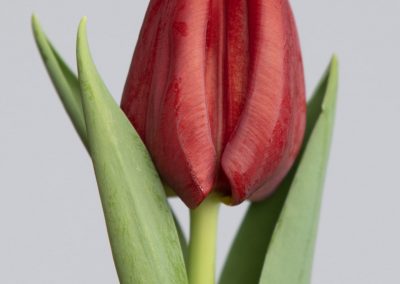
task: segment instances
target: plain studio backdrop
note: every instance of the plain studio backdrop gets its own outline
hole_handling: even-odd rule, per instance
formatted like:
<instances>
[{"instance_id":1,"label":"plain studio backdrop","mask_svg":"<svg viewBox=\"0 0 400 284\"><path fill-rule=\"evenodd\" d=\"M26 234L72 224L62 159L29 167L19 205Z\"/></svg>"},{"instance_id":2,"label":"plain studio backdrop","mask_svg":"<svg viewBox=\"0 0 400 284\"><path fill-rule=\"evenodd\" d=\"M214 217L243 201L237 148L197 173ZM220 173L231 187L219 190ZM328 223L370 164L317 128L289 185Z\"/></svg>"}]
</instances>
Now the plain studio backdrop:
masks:
<instances>
[{"instance_id":1,"label":"plain studio backdrop","mask_svg":"<svg viewBox=\"0 0 400 284\"><path fill-rule=\"evenodd\" d=\"M88 16L88 36L95 63L116 100L119 101L135 44L148 0L108 1L0 0L0 283L9 284L34 283L118 283L113 263L91 162L61 105L46 73L31 35L30 20L32 11L37 14L46 32L65 59L75 69L75 42L77 25L82 16ZM313 284L400 284L399 264L400 246L400 204L400 163L400 95L399 91L400 73L400 0L346 0L292 0L301 40L306 74L307 94L311 94L334 51L340 59L340 86L333 145L324 194L313 272ZM220 217L217 264L219 273L235 232L247 205L243 205L234 208L222 207ZM187 232L188 223L187 210L177 199L172 202Z\"/></svg>"}]
</instances>

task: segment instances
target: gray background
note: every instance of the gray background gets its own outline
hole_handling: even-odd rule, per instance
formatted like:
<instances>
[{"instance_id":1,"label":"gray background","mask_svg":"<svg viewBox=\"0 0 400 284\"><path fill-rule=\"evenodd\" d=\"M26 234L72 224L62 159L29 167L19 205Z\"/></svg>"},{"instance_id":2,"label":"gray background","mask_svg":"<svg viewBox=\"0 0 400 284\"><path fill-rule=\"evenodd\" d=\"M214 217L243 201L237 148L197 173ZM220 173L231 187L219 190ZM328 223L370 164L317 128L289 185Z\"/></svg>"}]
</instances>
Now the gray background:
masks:
<instances>
[{"instance_id":1,"label":"gray background","mask_svg":"<svg viewBox=\"0 0 400 284\"><path fill-rule=\"evenodd\" d=\"M30 25L30 14L34 11L38 14L47 33L66 60L74 66L75 35L80 16L87 15L89 19L89 38L95 61L104 79L117 100L120 96L147 0L109 1L0 0L0 238L0 283L117 283L91 163L58 100L42 65L31 34ZM399 213L400 184L399 177L400 141L399 128L400 116L399 75L400 53L400 1L349 0L292 0L293 7L299 28L304 56L308 94L313 90L333 51L339 55L341 65L340 92L333 146L323 202L313 276L313 284L400 283L399 265L400 245ZM233 208L222 208L218 258L219 270L246 205ZM186 209L176 200L172 202L183 222L187 225Z\"/></svg>"}]
</instances>

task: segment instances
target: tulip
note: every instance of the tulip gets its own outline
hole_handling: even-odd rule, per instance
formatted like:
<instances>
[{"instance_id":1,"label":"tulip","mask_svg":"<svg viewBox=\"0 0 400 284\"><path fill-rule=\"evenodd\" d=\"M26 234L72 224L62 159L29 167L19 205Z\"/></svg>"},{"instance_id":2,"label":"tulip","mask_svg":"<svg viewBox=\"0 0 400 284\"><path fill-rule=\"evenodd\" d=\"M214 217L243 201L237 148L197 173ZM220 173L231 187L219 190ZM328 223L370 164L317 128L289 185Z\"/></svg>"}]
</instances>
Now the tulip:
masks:
<instances>
[{"instance_id":1,"label":"tulip","mask_svg":"<svg viewBox=\"0 0 400 284\"><path fill-rule=\"evenodd\" d=\"M172 188L190 208L195 208L213 191L228 197L227 202L233 205L241 203L244 199L259 200L271 194L290 169L299 151L304 134L306 106L303 68L300 47L294 19L289 3L285 0L151 0L144 21L124 89L121 107L145 143L164 182Z\"/></svg>"}]
</instances>

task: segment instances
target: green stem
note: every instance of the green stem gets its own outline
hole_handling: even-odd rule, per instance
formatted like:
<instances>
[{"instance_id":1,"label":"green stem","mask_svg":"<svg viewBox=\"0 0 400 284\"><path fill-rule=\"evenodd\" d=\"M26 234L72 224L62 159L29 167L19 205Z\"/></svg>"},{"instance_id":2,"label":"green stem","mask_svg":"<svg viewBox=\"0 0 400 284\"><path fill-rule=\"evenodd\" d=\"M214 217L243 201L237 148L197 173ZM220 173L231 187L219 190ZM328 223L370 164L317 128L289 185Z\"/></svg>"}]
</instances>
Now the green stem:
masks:
<instances>
[{"instance_id":1,"label":"green stem","mask_svg":"<svg viewBox=\"0 0 400 284\"><path fill-rule=\"evenodd\" d=\"M210 196L202 202L200 206L190 212L190 232L189 255L188 275L190 284L215 284L215 263L216 247L217 227L217 223L220 201L214 196Z\"/></svg>"}]
</instances>

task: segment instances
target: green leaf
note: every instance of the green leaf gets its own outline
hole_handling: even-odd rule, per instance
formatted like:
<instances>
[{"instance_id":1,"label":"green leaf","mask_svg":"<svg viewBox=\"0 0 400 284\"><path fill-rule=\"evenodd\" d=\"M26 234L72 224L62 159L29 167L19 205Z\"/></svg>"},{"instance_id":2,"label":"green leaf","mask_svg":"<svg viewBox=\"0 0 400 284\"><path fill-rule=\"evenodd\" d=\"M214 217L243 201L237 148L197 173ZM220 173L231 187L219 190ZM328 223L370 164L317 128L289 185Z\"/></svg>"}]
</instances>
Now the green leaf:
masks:
<instances>
[{"instance_id":1,"label":"green leaf","mask_svg":"<svg viewBox=\"0 0 400 284\"><path fill-rule=\"evenodd\" d=\"M88 144L87 140L86 127L81 98L80 88L78 79L58 53L48 39L44 33L36 16L32 15L32 25L34 36L36 42L44 63L47 69L51 79L62 102L73 124L89 154ZM181 243L182 251L186 261L187 256L187 243L178 222L176 224L179 237ZM166 188L166 192L172 196L176 196L172 189Z\"/></svg>"},{"instance_id":2,"label":"green leaf","mask_svg":"<svg viewBox=\"0 0 400 284\"><path fill-rule=\"evenodd\" d=\"M44 33L36 16L32 15L32 25L34 37L38 48L49 75L58 94L61 101L82 141L86 148L87 148L86 126L83 112L78 79L58 54L49 41Z\"/></svg>"},{"instance_id":3,"label":"green leaf","mask_svg":"<svg viewBox=\"0 0 400 284\"><path fill-rule=\"evenodd\" d=\"M135 283L174 283L187 283L187 276L178 236L171 211L168 205L162 184L147 151L140 138L125 115L114 101L100 77L93 63L89 50L86 35L86 18L81 21L78 33L77 50L78 71L82 96L83 107L87 128L88 140L104 212L106 223L115 263L120 282L124 284Z\"/></svg>"},{"instance_id":4,"label":"green leaf","mask_svg":"<svg viewBox=\"0 0 400 284\"><path fill-rule=\"evenodd\" d=\"M255 284L259 282L260 276L262 269L268 245L288 190L294 172L291 172L283 182L280 187L274 195L262 202L252 203L247 212L236 236L227 258L219 283L224 284Z\"/></svg>"},{"instance_id":5,"label":"green leaf","mask_svg":"<svg viewBox=\"0 0 400 284\"><path fill-rule=\"evenodd\" d=\"M307 115L307 124L302 151L294 166L273 196L260 203L252 203L247 212L229 253L221 278L220 283L224 284L247 283L245 284L260 283L298 284L308 283L310 274L319 208L330 144L334 116L337 87L337 61L335 56L308 104Z\"/></svg>"}]
</instances>

